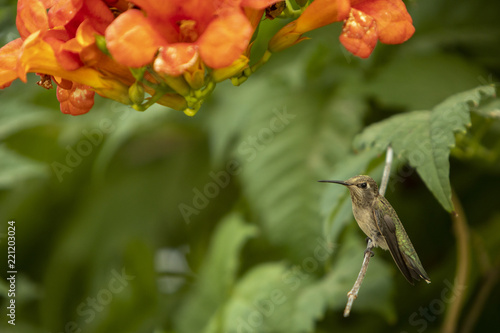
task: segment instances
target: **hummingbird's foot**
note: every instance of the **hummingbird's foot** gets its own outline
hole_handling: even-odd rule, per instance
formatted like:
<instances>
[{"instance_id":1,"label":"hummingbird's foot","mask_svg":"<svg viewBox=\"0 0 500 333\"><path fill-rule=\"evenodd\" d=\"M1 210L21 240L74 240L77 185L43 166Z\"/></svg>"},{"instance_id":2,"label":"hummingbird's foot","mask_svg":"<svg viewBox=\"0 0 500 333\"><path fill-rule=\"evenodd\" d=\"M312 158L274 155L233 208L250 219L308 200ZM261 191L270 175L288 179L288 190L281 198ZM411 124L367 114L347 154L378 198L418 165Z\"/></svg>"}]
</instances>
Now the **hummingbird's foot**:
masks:
<instances>
[{"instance_id":1,"label":"hummingbird's foot","mask_svg":"<svg viewBox=\"0 0 500 333\"><path fill-rule=\"evenodd\" d=\"M374 252L372 251L373 245L370 247L366 246L368 247L367 248L364 252L364 254L365 256L368 251L370 253L370 257L373 257L374 256ZM371 240L373 244L373 242L370 237L366 237L365 242L366 240L366 242L368 246L368 244Z\"/></svg>"}]
</instances>

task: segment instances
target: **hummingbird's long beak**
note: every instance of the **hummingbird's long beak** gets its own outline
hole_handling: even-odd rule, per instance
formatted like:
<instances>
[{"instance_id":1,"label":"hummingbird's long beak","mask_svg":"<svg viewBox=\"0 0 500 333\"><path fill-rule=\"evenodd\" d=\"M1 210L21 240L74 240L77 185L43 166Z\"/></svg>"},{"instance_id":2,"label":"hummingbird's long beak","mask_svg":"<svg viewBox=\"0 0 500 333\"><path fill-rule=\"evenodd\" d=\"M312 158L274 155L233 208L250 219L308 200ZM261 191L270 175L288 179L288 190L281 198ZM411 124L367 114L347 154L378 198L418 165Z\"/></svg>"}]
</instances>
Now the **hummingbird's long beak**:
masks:
<instances>
[{"instance_id":1,"label":"hummingbird's long beak","mask_svg":"<svg viewBox=\"0 0 500 333\"><path fill-rule=\"evenodd\" d=\"M353 184L350 184L343 181L331 180L320 180L317 182L331 183L342 184L340 185L349 186Z\"/></svg>"}]
</instances>

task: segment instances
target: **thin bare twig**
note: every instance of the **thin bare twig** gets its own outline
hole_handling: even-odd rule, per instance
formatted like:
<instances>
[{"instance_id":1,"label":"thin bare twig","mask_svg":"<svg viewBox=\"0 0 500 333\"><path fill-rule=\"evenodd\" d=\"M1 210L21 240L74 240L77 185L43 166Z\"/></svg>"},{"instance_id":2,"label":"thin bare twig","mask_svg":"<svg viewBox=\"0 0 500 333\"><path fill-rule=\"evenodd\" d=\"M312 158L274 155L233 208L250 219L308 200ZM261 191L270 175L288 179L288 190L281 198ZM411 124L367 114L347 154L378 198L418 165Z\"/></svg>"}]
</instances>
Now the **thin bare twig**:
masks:
<instances>
[{"instance_id":1,"label":"thin bare twig","mask_svg":"<svg viewBox=\"0 0 500 333\"><path fill-rule=\"evenodd\" d=\"M465 215L461 203L454 190L452 188L452 200L455 210L451 215L454 233L457 241L457 262L456 275L453 289L453 293L456 297L449 307L444 320L441 332L446 333L453 333L457 331L457 326L461 311L463 307L466 295L463 289L467 286L469 271L470 260L469 256L470 252L469 235L470 235Z\"/></svg>"},{"instance_id":2,"label":"thin bare twig","mask_svg":"<svg viewBox=\"0 0 500 333\"><path fill-rule=\"evenodd\" d=\"M355 282L352 289L347 293L348 299L344 312L344 317L349 317L351 309L354 301L357 297L362 283L366 274L370 258L373 254L372 250L374 246L372 240L368 238L367 246L364 255L364 257L361 269ZM384 196L386 190L390 174L391 167L393 158L393 150L391 146L388 146L387 150L386 157L385 165L379 193Z\"/></svg>"},{"instance_id":3,"label":"thin bare twig","mask_svg":"<svg viewBox=\"0 0 500 333\"><path fill-rule=\"evenodd\" d=\"M348 292L347 297L348 295L348 301L345 308L344 313L344 317L349 317L350 313L354 300L358 297L358 293L366 273L368 267L369 261L372 255L373 244L371 239L368 239L367 246L365 251L364 258L361 269L359 273L355 283L352 289Z\"/></svg>"},{"instance_id":4,"label":"thin bare twig","mask_svg":"<svg viewBox=\"0 0 500 333\"><path fill-rule=\"evenodd\" d=\"M393 159L393 150L391 146L388 146L387 150L386 155L385 165L381 182L379 191L380 195L384 196L386 191L390 175L391 168Z\"/></svg>"}]
</instances>

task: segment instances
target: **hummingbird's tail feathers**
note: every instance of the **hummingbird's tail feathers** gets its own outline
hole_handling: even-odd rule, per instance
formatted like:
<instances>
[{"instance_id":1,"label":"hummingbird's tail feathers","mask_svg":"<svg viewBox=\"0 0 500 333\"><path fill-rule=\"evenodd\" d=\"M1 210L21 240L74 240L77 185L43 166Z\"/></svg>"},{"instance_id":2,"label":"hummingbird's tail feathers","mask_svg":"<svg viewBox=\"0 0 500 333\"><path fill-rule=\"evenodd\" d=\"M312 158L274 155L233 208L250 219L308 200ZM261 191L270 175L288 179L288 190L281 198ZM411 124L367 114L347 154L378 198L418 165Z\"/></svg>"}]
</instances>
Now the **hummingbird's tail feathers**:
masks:
<instances>
[{"instance_id":1,"label":"hummingbird's tail feathers","mask_svg":"<svg viewBox=\"0 0 500 333\"><path fill-rule=\"evenodd\" d=\"M423 280L429 283L431 282L423 268L417 264L413 263L413 259L402 252L397 244L396 236L393 241L387 241L387 237L386 239L389 249L390 253L399 269L404 276L410 284L414 285L414 281L418 281Z\"/></svg>"},{"instance_id":2,"label":"hummingbird's tail feathers","mask_svg":"<svg viewBox=\"0 0 500 333\"><path fill-rule=\"evenodd\" d=\"M391 217L383 214L382 210L375 210L375 218L380 232L384 238L391 254L396 264L401 272L410 284L414 285L413 281L418 275L414 272L407 266L407 262L404 257L406 256L401 252L398 243L396 233L396 227Z\"/></svg>"},{"instance_id":3,"label":"hummingbird's tail feathers","mask_svg":"<svg viewBox=\"0 0 500 333\"><path fill-rule=\"evenodd\" d=\"M405 256L406 262L407 260L407 265L409 269L412 273L413 278L418 281L423 279L427 284L431 283L430 279L425 271L422 266L417 256L416 258L418 262L416 263L415 264L414 259L408 256Z\"/></svg>"},{"instance_id":4,"label":"hummingbird's tail feathers","mask_svg":"<svg viewBox=\"0 0 500 333\"><path fill-rule=\"evenodd\" d=\"M410 284L414 285L414 280L420 280L420 276L413 270L408 266L404 255L399 248L395 234L391 233L387 233L387 237L385 234L384 236L390 252L397 266L403 275L407 280Z\"/></svg>"},{"instance_id":5,"label":"hummingbird's tail feathers","mask_svg":"<svg viewBox=\"0 0 500 333\"><path fill-rule=\"evenodd\" d=\"M412 258L408 256L405 257L407 260L408 267L418 275L418 278L415 280L424 280L427 284L431 283L431 281L423 267L418 257L415 252L415 258ZM415 261L416 258L416 263Z\"/></svg>"},{"instance_id":6,"label":"hummingbird's tail feathers","mask_svg":"<svg viewBox=\"0 0 500 333\"><path fill-rule=\"evenodd\" d=\"M403 274L410 284L414 285L414 280L418 281L422 279L429 283L431 282L422 266L418 257L401 223L398 224L400 237L403 232L407 243L403 246L405 250L403 250L397 236L397 228L392 217L388 215L384 214L377 210L375 216L380 231L386 242L390 252L395 262L402 274Z\"/></svg>"}]
</instances>

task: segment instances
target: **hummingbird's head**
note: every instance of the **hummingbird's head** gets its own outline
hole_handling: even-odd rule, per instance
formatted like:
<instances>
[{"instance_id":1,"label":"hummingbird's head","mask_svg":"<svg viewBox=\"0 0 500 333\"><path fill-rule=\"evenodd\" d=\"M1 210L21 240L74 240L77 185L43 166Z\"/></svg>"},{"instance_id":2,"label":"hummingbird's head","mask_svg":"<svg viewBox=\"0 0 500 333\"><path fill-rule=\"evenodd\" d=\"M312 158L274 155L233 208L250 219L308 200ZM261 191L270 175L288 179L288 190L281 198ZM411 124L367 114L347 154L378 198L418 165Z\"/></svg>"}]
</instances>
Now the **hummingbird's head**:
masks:
<instances>
[{"instance_id":1,"label":"hummingbird's head","mask_svg":"<svg viewBox=\"0 0 500 333\"><path fill-rule=\"evenodd\" d=\"M333 181L323 180L319 182L324 182L340 184L345 186L349 189L353 203L360 205L367 204L371 204L375 198L379 195L378 191L378 187L375 181L371 177L364 175L360 175L351 178L345 181Z\"/></svg>"}]
</instances>

